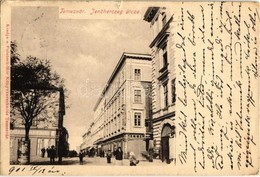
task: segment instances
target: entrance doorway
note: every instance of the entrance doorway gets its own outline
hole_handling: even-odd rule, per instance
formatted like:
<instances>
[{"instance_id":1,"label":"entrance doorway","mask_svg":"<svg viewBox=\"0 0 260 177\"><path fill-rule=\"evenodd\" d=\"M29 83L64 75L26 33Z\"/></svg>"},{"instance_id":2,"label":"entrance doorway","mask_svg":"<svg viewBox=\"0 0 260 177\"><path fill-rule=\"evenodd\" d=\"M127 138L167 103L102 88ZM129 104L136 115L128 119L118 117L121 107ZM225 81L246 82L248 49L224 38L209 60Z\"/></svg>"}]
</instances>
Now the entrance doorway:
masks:
<instances>
[{"instance_id":1,"label":"entrance doorway","mask_svg":"<svg viewBox=\"0 0 260 177\"><path fill-rule=\"evenodd\" d=\"M170 163L170 153L169 138L171 134L173 129L170 124L165 124L163 127L161 137L161 158L162 162Z\"/></svg>"},{"instance_id":2,"label":"entrance doorway","mask_svg":"<svg viewBox=\"0 0 260 177\"><path fill-rule=\"evenodd\" d=\"M162 162L166 161L166 163L169 159L169 137L162 137L161 140L162 156L162 160L161 158Z\"/></svg>"}]
</instances>

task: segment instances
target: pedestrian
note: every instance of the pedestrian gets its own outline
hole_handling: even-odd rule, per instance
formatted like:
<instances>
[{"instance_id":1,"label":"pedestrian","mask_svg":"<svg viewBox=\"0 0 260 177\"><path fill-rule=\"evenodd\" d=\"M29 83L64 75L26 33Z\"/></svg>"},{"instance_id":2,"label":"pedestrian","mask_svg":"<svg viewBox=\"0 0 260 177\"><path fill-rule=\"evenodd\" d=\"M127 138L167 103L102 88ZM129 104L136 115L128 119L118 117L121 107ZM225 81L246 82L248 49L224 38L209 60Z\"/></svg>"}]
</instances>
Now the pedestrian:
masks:
<instances>
[{"instance_id":1,"label":"pedestrian","mask_svg":"<svg viewBox=\"0 0 260 177\"><path fill-rule=\"evenodd\" d=\"M115 147L113 152L113 156L116 157L117 148Z\"/></svg>"},{"instance_id":2,"label":"pedestrian","mask_svg":"<svg viewBox=\"0 0 260 177\"><path fill-rule=\"evenodd\" d=\"M49 149L50 162L51 164L55 164L56 150L55 151L54 145L52 145L50 151Z\"/></svg>"},{"instance_id":3,"label":"pedestrian","mask_svg":"<svg viewBox=\"0 0 260 177\"><path fill-rule=\"evenodd\" d=\"M42 157L43 159L45 155L45 153L46 151L44 147L41 149Z\"/></svg>"},{"instance_id":4,"label":"pedestrian","mask_svg":"<svg viewBox=\"0 0 260 177\"><path fill-rule=\"evenodd\" d=\"M80 165L83 165L83 160L84 154L82 150L81 150L79 154Z\"/></svg>"},{"instance_id":5,"label":"pedestrian","mask_svg":"<svg viewBox=\"0 0 260 177\"><path fill-rule=\"evenodd\" d=\"M50 147L48 147L47 150L47 156L49 159L50 155Z\"/></svg>"},{"instance_id":6,"label":"pedestrian","mask_svg":"<svg viewBox=\"0 0 260 177\"><path fill-rule=\"evenodd\" d=\"M100 157L103 157L103 150L101 150L100 153Z\"/></svg>"},{"instance_id":7,"label":"pedestrian","mask_svg":"<svg viewBox=\"0 0 260 177\"><path fill-rule=\"evenodd\" d=\"M129 158L130 164L130 166L136 166L139 162L140 161L136 159L134 152L130 152L129 156L130 154Z\"/></svg>"},{"instance_id":8,"label":"pedestrian","mask_svg":"<svg viewBox=\"0 0 260 177\"><path fill-rule=\"evenodd\" d=\"M111 163L112 154L111 151L112 150L108 150L106 157L107 157L107 163Z\"/></svg>"},{"instance_id":9,"label":"pedestrian","mask_svg":"<svg viewBox=\"0 0 260 177\"><path fill-rule=\"evenodd\" d=\"M121 148L122 147L118 147L116 151L115 152L115 157L117 166L118 165L123 165L123 152Z\"/></svg>"}]
</instances>

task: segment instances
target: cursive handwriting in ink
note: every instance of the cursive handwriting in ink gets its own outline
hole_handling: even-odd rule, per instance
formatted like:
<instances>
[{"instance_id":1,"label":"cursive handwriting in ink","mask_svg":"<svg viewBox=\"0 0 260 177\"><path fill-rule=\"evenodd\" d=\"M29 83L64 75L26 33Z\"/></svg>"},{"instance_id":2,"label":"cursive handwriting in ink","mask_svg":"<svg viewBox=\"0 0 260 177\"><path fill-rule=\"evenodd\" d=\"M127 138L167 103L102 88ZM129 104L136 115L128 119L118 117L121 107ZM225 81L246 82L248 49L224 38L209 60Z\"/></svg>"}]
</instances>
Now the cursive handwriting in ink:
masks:
<instances>
[{"instance_id":1,"label":"cursive handwriting in ink","mask_svg":"<svg viewBox=\"0 0 260 177\"><path fill-rule=\"evenodd\" d=\"M178 131L176 137L180 138L179 143L176 147L178 161L182 166L198 174L207 170L227 172L248 170L253 169L257 164L257 155L256 153L258 145L256 131L258 99L258 86L257 86L259 74L259 38L257 33L260 21L260 17L257 10L256 6L252 4L239 2L218 2L202 3L192 5L185 3L178 10L179 14L177 14L178 20L173 37L174 41L174 55L179 57L175 60L176 66L176 70L174 74L178 75L178 95L176 112Z\"/></svg>"},{"instance_id":2,"label":"cursive handwriting in ink","mask_svg":"<svg viewBox=\"0 0 260 177\"><path fill-rule=\"evenodd\" d=\"M50 175L48 176L55 175L65 175L65 172L60 171L57 167L53 166L48 166L48 167L36 165L34 166L25 166L27 167L12 166L9 170L9 175L21 174L25 173L27 175Z\"/></svg>"},{"instance_id":3,"label":"cursive handwriting in ink","mask_svg":"<svg viewBox=\"0 0 260 177\"><path fill-rule=\"evenodd\" d=\"M247 48L244 50L245 58L248 59L250 58L251 47L250 49L251 38L250 27L251 27L250 24L249 25L247 21L244 21L244 26L246 27L247 31L247 32L244 36L244 38L246 43L245 47Z\"/></svg>"},{"instance_id":4,"label":"cursive handwriting in ink","mask_svg":"<svg viewBox=\"0 0 260 177\"><path fill-rule=\"evenodd\" d=\"M196 47L195 36L195 16L188 11L187 12L189 21L192 23L192 30L191 37L192 35L191 39L189 36L188 39L194 47L195 45Z\"/></svg>"},{"instance_id":5,"label":"cursive handwriting in ink","mask_svg":"<svg viewBox=\"0 0 260 177\"><path fill-rule=\"evenodd\" d=\"M233 110L233 94L232 89L233 89L228 83L227 86L229 90L229 94L227 98L228 103L229 107L229 113L231 117Z\"/></svg>"},{"instance_id":6,"label":"cursive handwriting in ink","mask_svg":"<svg viewBox=\"0 0 260 177\"><path fill-rule=\"evenodd\" d=\"M201 32L202 36L201 38L204 44L205 44L205 17L204 10L203 6L200 5L202 18L202 25L203 26L199 27L199 31Z\"/></svg>"},{"instance_id":7,"label":"cursive handwriting in ink","mask_svg":"<svg viewBox=\"0 0 260 177\"><path fill-rule=\"evenodd\" d=\"M181 116L183 117L179 117L180 122L179 125L181 128L181 130L179 132L179 136L183 136L184 138L184 150L181 150L178 156L181 163L181 164L186 163L188 150L188 142L186 133L187 131L187 116L182 110L181 112Z\"/></svg>"},{"instance_id":8,"label":"cursive handwriting in ink","mask_svg":"<svg viewBox=\"0 0 260 177\"><path fill-rule=\"evenodd\" d=\"M214 41L212 41L209 39L208 38L209 46L207 48L210 52L211 53L211 57L212 69L212 80L214 80L215 76L215 63L214 59L215 61L214 54Z\"/></svg>"},{"instance_id":9,"label":"cursive handwriting in ink","mask_svg":"<svg viewBox=\"0 0 260 177\"><path fill-rule=\"evenodd\" d=\"M180 26L181 24L181 29L184 30L184 15L183 8L181 8L181 21Z\"/></svg>"},{"instance_id":10,"label":"cursive handwriting in ink","mask_svg":"<svg viewBox=\"0 0 260 177\"><path fill-rule=\"evenodd\" d=\"M223 63L224 53L224 49L222 41L222 39L219 39L218 36L215 40L216 44L220 45L220 52L221 62L221 66L220 70L222 74L224 71L223 67L224 69L224 63L223 65L224 61Z\"/></svg>"},{"instance_id":11,"label":"cursive handwriting in ink","mask_svg":"<svg viewBox=\"0 0 260 177\"><path fill-rule=\"evenodd\" d=\"M207 4L210 6L211 10L211 19L210 22L211 20L210 27L211 25L210 29L211 30L210 34L212 38L214 34L213 30L214 32L214 5L212 2L211 4Z\"/></svg>"},{"instance_id":12,"label":"cursive handwriting in ink","mask_svg":"<svg viewBox=\"0 0 260 177\"><path fill-rule=\"evenodd\" d=\"M238 52L237 49L238 51L237 46L239 46L239 61L240 67L239 65L240 71L240 75L241 79L243 76L242 65L243 65L242 52L242 44L240 42L236 42L235 45L234 50L235 48L235 54L237 55Z\"/></svg>"},{"instance_id":13,"label":"cursive handwriting in ink","mask_svg":"<svg viewBox=\"0 0 260 177\"><path fill-rule=\"evenodd\" d=\"M198 112L199 116L202 120L202 122L201 120L202 124L200 128L199 127L199 131L201 134L201 143L199 143L200 145L200 147L198 147L198 151L201 152L202 156L202 163L200 160L199 164L204 170L205 168L205 147L204 149L205 145L205 116L202 115L200 111L199 114Z\"/></svg>"},{"instance_id":14,"label":"cursive handwriting in ink","mask_svg":"<svg viewBox=\"0 0 260 177\"><path fill-rule=\"evenodd\" d=\"M203 80L203 76L201 76L200 84L199 84L197 88L197 93L196 91L197 95L198 101L203 108L204 106L204 96L205 94Z\"/></svg>"},{"instance_id":15,"label":"cursive handwriting in ink","mask_svg":"<svg viewBox=\"0 0 260 177\"><path fill-rule=\"evenodd\" d=\"M235 23L237 25L237 29L234 33L238 40L240 40L241 32L241 3L240 1L238 8L238 15L234 15Z\"/></svg>"}]
</instances>

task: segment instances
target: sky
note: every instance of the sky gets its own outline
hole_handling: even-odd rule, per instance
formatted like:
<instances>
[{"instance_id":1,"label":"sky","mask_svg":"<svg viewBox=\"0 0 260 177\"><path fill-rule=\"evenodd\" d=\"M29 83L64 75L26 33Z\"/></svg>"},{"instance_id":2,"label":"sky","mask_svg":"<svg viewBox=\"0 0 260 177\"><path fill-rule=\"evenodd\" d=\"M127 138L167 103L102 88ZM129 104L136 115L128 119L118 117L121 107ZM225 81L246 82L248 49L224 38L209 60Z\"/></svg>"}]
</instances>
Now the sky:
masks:
<instances>
[{"instance_id":1,"label":"sky","mask_svg":"<svg viewBox=\"0 0 260 177\"><path fill-rule=\"evenodd\" d=\"M104 20L82 19L59 19L58 14L58 7L13 7L11 13L11 40L16 42L18 46L18 52L23 60L27 55L50 60L54 70L65 80L65 86L68 91L68 97L65 103L70 108L66 110L66 114L64 118L64 127L66 127L69 133L70 150L75 149L82 143L82 136L87 130L93 119L93 108L99 96L122 54L124 52L142 53L149 54L150 52L149 44L151 43L152 36L152 32L148 23L142 20Z\"/></svg>"}]
</instances>

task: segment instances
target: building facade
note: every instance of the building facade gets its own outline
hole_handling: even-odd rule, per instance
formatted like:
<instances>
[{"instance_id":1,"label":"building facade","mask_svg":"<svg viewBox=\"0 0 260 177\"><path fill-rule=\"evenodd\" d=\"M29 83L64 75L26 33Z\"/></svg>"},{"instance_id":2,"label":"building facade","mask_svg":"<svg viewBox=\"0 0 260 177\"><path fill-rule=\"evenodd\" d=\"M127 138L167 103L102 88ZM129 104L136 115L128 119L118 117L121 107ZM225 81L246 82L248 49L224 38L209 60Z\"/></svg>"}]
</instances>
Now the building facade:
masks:
<instances>
[{"instance_id":1,"label":"building facade","mask_svg":"<svg viewBox=\"0 0 260 177\"><path fill-rule=\"evenodd\" d=\"M92 128L94 124L93 122L92 122L89 127L87 131L83 134L82 139L83 137L83 142L80 146L80 151L81 149L84 153L88 153L86 152L91 149L93 146L92 130Z\"/></svg>"},{"instance_id":2,"label":"building facade","mask_svg":"<svg viewBox=\"0 0 260 177\"><path fill-rule=\"evenodd\" d=\"M62 156L66 156L66 153L69 149L69 145L68 141L69 135L67 130L63 126L63 120L61 120L59 116L60 108L59 102L57 101L55 105L52 105L52 107L42 112L33 120L29 133L30 143L30 157L37 156L41 156L41 149L43 148L47 149L54 145L57 150L59 145L60 152ZM11 117L12 121L10 131L10 163L17 163L18 158L18 154L20 150L22 142L25 140L25 132L24 121L19 112L16 112L15 109ZM53 93L52 95L55 100L59 100L60 98L59 93ZM45 155L47 158L47 153Z\"/></svg>"},{"instance_id":3,"label":"building facade","mask_svg":"<svg viewBox=\"0 0 260 177\"><path fill-rule=\"evenodd\" d=\"M38 128L32 127L30 131L30 155L33 156L41 156L41 149L50 147L49 148L53 145L56 145L56 140L57 142L56 135L56 130L54 127L46 129L42 128ZM25 131L24 128L20 127L18 127L11 130L10 143L10 158L11 162L15 162L17 161L18 153L19 146L17 145L22 141L20 140L24 140Z\"/></svg>"},{"instance_id":4,"label":"building facade","mask_svg":"<svg viewBox=\"0 0 260 177\"><path fill-rule=\"evenodd\" d=\"M95 106L94 112L92 132L93 144L96 150L96 155L100 156L103 150L102 146L104 135L104 122L105 118L104 117L105 113L104 108L104 103L105 99L101 99L99 104L101 105L96 107Z\"/></svg>"},{"instance_id":5,"label":"building facade","mask_svg":"<svg viewBox=\"0 0 260 177\"><path fill-rule=\"evenodd\" d=\"M176 160L175 153L175 104L176 100L175 87L175 68L174 61L176 57L174 54L173 46L174 44L172 35L174 30L171 25L173 18L173 14L165 8L161 7L149 7L146 12L144 16L144 20L150 23L151 30L153 31L153 38L150 45L151 50L152 62L152 120L153 128L154 150L159 156L160 159L168 163Z\"/></svg>"},{"instance_id":6,"label":"building facade","mask_svg":"<svg viewBox=\"0 0 260 177\"><path fill-rule=\"evenodd\" d=\"M141 157L141 153L146 150L146 129L145 125L146 119L150 119L150 109L151 73L151 56L145 54L123 53L115 69L114 70L94 108L93 140L95 144L105 152L109 150L114 151L116 147L121 147L124 153L124 158L128 158L130 151L132 151L139 157Z\"/></svg>"}]
</instances>

